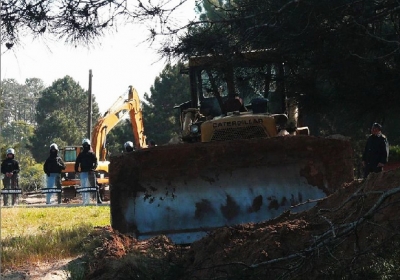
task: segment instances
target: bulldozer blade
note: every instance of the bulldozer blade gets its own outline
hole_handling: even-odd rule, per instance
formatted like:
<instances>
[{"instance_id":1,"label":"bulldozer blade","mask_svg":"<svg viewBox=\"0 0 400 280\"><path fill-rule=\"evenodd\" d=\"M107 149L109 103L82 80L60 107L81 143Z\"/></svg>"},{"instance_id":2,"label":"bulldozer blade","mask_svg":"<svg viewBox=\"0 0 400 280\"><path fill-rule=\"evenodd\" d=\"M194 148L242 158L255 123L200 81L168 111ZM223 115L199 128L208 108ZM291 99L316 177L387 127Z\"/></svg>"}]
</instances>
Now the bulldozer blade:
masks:
<instances>
[{"instance_id":1,"label":"bulldozer blade","mask_svg":"<svg viewBox=\"0 0 400 280\"><path fill-rule=\"evenodd\" d=\"M110 174L111 222L113 228L124 233L134 233L140 240L157 235L167 235L176 244L188 244L203 237L216 228L252 222L257 223L277 217L286 211L299 212L313 207L317 200L325 197L335 191L344 183L353 180L353 158L350 142L342 140L318 138L310 136L290 136L264 139L170 145L145 149L111 158L110 165Z\"/></svg>"}]
</instances>

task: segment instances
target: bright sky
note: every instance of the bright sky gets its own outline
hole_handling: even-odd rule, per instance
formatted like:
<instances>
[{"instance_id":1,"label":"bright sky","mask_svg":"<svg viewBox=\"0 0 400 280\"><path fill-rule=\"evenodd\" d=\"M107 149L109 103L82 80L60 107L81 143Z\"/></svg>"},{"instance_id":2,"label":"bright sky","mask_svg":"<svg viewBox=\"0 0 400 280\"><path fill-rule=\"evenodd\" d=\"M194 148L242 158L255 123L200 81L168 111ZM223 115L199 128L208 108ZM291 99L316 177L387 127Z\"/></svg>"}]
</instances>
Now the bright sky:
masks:
<instances>
[{"instance_id":1,"label":"bright sky","mask_svg":"<svg viewBox=\"0 0 400 280\"><path fill-rule=\"evenodd\" d=\"M155 49L157 44L152 47L147 43L141 43L147 38L148 30L145 26L137 25L130 25L118 29L119 30L100 39L98 43L90 47L79 46L75 47L67 45L63 42L44 40L35 41L27 38L15 50L7 51L1 50L1 80L12 78L23 84L26 78L39 78L44 81L45 86L49 86L56 80L69 75L80 84L83 89L88 90L89 84L89 70L92 70L92 92L95 96L101 113L105 112L121 94L128 93L128 87L132 84L142 98L145 92L150 93L150 88L153 84L155 79L165 66L165 61L161 61ZM179 10L175 17L184 23L195 17L194 7L195 1L189 1Z\"/></svg>"}]
</instances>

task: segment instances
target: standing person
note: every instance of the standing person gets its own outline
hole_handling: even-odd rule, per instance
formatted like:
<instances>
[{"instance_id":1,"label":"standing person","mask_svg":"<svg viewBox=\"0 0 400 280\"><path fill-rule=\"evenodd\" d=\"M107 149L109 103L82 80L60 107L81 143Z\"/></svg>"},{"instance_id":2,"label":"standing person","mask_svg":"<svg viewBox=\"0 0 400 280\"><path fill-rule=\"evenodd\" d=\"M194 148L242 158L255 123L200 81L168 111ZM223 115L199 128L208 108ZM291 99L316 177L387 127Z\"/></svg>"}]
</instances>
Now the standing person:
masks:
<instances>
[{"instance_id":1,"label":"standing person","mask_svg":"<svg viewBox=\"0 0 400 280\"><path fill-rule=\"evenodd\" d=\"M66 168L65 164L62 159L58 155L58 151L59 151L58 147L56 143L51 143L50 148L49 156L46 160L43 166L43 169L47 176L47 188L52 188L56 187L61 190L61 172ZM51 204L51 199L52 193L46 193L46 204ZM59 205L61 202L61 192L57 193L57 199Z\"/></svg>"},{"instance_id":2,"label":"standing person","mask_svg":"<svg viewBox=\"0 0 400 280\"><path fill-rule=\"evenodd\" d=\"M15 152L13 148L9 148L6 152L6 159L3 160L1 164L1 173L4 174L3 183L3 185L5 189L14 189L18 188L18 174L20 170L19 166L19 162L15 159ZM9 204L9 194L4 194L3 198L4 202L4 206L8 206ZM11 194L12 200L12 205L14 205L16 201L18 194Z\"/></svg>"},{"instance_id":3,"label":"standing person","mask_svg":"<svg viewBox=\"0 0 400 280\"><path fill-rule=\"evenodd\" d=\"M78 173L80 167L80 180L82 188L92 187L96 187L97 191L96 195L97 197L97 203L100 204L102 203L99 192L99 189L96 183L96 179L95 170L98 164L98 160L96 156L91 149L90 139L84 139L82 143L83 150L79 154L76 159L75 164L75 172ZM83 205L89 204L90 197L88 192L82 192Z\"/></svg>"},{"instance_id":4,"label":"standing person","mask_svg":"<svg viewBox=\"0 0 400 280\"><path fill-rule=\"evenodd\" d=\"M386 136L382 134L382 126L377 123L373 123L371 130L371 134L368 138L362 157L362 164L364 168L364 178L366 178L369 173L373 172L377 173L383 171L383 166L387 163L388 157L388 142Z\"/></svg>"},{"instance_id":5,"label":"standing person","mask_svg":"<svg viewBox=\"0 0 400 280\"><path fill-rule=\"evenodd\" d=\"M124 142L124 146L125 152L129 153L134 151L134 147L133 142L129 141L128 140L125 144Z\"/></svg>"}]
</instances>

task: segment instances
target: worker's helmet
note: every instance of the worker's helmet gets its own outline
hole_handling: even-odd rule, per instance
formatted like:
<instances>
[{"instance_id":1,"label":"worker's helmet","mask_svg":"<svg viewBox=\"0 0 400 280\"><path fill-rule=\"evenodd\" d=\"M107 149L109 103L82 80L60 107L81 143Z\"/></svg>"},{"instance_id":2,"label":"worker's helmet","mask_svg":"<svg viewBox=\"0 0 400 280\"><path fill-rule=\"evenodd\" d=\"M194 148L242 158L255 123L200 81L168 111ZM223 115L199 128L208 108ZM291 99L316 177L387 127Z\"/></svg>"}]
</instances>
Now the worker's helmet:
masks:
<instances>
[{"instance_id":1,"label":"worker's helmet","mask_svg":"<svg viewBox=\"0 0 400 280\"><path fill-rule=\"evenodd\" d=\"M15 150L12 148L8 148L6 152L6 155L10 154L15 155Z\"/></svg>"},{"instance_id":2,"label":"worker's helmet","mask_svg":"<svg viewBox=\"0 0 400 280\"><path fill-rule=\"evenodd\" d=\"M128 151L132 151L134 148L133 142L129 141L127 141L124 145L125 150Z\"/></svg>"},{"instance_id":3,"label":"worker's helmet","mask_svg":"<svg viewBox=\"0 0 400 280\"><path fill-rule=\"evenodd\" d=\"M89 139L83 139L82 144L82 146L89 146L89 148L91 144Z\"/></svg>"},{"instance_id":4,"label":"worker's helmet","mask_svg":"<svg viewBox=\"0 0 400 280\"><path fill-rule=\"evenodd\" d=\"M54 150L59 151L58 146L56 143L52 143L50 146L50 150Z\"/></svg>"},{"instance_id":5,"label":"worker's helmet","mask_svg":"<svg viewBox=\"0 0 400 280\"><path fill-rule=\"evenodd\" d=\"M382 125L378 123L373 123L372 128L377 128L380 132L382 129Z\"/></svg>"}]
</instances>

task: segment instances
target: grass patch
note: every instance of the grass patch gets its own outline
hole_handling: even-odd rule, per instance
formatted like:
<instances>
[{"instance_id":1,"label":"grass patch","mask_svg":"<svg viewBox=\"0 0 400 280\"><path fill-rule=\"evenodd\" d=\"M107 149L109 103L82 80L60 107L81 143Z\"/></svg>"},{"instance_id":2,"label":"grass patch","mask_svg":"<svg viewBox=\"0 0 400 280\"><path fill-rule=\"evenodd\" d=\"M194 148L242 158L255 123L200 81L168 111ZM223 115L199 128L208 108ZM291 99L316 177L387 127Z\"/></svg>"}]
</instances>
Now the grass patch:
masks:
<instances>
[{"instance_id":1,"label":"grass patch","mask_svg":"<svg viewBox=\"0 0 400 280\"><path fill-rule=\"evenodd\" d=\"M40 262L77 256L85 251L82 241L93 231L94 227L110 225L110 211L109 207L86 206L88 207L65 207L43 208L26 208L22 207L1 209L1 269L17 267L34 262Z\"/></svg>"}]
</instances>

